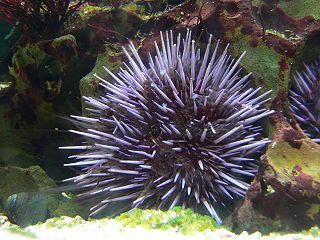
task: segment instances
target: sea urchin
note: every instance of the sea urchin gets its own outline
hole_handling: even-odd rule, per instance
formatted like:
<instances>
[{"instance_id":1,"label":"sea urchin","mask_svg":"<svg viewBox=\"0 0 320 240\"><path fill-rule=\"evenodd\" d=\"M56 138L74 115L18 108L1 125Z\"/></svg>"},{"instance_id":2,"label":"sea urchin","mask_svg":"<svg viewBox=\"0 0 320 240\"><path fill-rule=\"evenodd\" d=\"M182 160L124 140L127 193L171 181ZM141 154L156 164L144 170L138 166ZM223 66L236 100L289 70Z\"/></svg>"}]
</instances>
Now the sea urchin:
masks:
<instances>
[{"instance_id":1,"label":"sea urchin","mask_svg":"<svg viewBox=\"0 0 320 240\"><path fill-rule=\"evenodd\" d=\"M83 153L73 156L77 161L66 166L82 166L81 175L69 179L82 187L84 192L78 195L82 197L94 198L97 202L92 209L92 215L110 205L125 201L128 209L133 207L167 209L178 205L195 209L199 207L205 209L221 224L221 220L215 209L216 204L224 205L225 199L231 199L235 196L244 196L249 185L244 180L256 173L256 166L252 157L255 152L270 141L260 136L261 127L253 124L258 120L272 113L260 106L270 99L265 98L271 91L259 95L260 88L250 88L247 81L250 74L240 77L237 67L244 54L236 61L227 55L227 47L219 57L218 50L219 41L212 49L212 36L210 36L203 58L191 37L191 31L188 31L185 39L181 40L180 33L175 42L172 32L161 34L161 49L155 42L156 57L149 56L149 64L145 65L131 42L129 46L131 54L123 47L129 63L116 75L105 68L115 82L111 83L97 76L105 92L100 97L84 97L91 113L91 117L72 116L91 127L82 131L70 131L86 137L87 142L81 146L62 147L66 149L76 149L85 150Z\"/></svg>"},{"instance_id":2,"label":"sea urchin","mask_svg":"<svg viewBox=\"0 0 320 240\"><path fill-rule=\"evenodd\" d=\"M290 95L289 103L290 109L301 128L304 130L308 137L312 138L314 141L320 143L320 59L309 65L304 64L305 70L300 72L297 71L293 76L293 88L289 91Z\"/></svg>"}]
</instances>

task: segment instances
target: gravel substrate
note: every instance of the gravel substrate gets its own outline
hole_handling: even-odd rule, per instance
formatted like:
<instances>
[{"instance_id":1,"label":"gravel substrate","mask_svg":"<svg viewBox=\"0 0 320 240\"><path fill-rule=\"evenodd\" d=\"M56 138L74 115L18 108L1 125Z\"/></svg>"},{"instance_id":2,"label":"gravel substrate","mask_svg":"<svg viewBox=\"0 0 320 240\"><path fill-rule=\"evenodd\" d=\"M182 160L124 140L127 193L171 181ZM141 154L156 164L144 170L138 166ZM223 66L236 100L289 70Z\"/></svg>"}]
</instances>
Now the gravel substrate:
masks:
<instances>
[{"instance_id":1,"label":"gravel substrate","mask_svg":"<svg viewBox=\"0 0 320 240\"><path fill-rule=\"evenodd\" d=\"M262 236L261 233L257 232L250 235L246 232L237 235L223 228L214 230L206 230L202 232L195 232L190 235L185 235L173 227L168 229L165 231L157 229L147 229L140 226L132 227L126 226L114 219L106 219L90 221L86 221L79 217L72 218L66 217L62 217L58 219L48 219L45 223L27 227L27 228L23 230L13 225L6 221L5 217L2 217L2 227L0 227L0 239L11 240L28 240L32 239L47 240L97 240L103 240L124 239L129 240L134 239L145 240L169 240L173 239L178 240L204 239L221 240L226 239L230 240L234 239L257 240L259 239L264 240L276 239L277 240L319 240L319 236L317 233L313 236L309 234L286 234L288 235L271 234L267 236Z\"/></svg>"}]
</instances>

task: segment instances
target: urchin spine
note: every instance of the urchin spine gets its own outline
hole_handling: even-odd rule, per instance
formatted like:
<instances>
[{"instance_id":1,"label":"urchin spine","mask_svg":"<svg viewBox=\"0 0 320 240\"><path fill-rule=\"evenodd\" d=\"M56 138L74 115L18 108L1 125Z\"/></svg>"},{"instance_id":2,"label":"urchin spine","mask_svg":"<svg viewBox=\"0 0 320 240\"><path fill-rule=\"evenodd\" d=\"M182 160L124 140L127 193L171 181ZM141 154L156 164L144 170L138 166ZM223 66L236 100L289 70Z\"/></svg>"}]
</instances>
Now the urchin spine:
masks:
<instances>
[{"instance_id":1,"label":"urchin spine","mask_svg":"<svg viewBox=\"0 0 320 240\"><path fill-rule=\"evenodd\" d=\"M290 109L294 117L305 132L314 142L320 143L320 59L310 65L304 64L305 69L300 72L296 71L296 73L292 75L293 79L293 86L291 90L289 90L289 103Z\"/></svg>"},{"instance_id":2,"label":"urchin spine","mask_svg":"<svg viewBox=\"0 0 320 240\"><path fill-rule=\"evenodd\" d=\"M129 48L131 54L124 48L128 61L117 75L104 68L113 79L114 83L109 82L99 76L95 75L106 92L99 97L85 97L86 102L90 107L91 117L74 116L74 118L92 126L82 131L70 131L88 138L86 144L79 146L61 147L67 149L87 150L83 153L72 156L77 161L66 165L83 167L82 174L68 180L83 186L84 192L79 195L92 198L97 197L97 204L92 208L93 214L116 202L128 201L128 207L156 207L162 209L172 208L176 205L193 208L197 205L203 205L219 224L221 221L213 205L224 204L225 198L233 199L233 195L244 196L249 185L244 180L245 176L253 176L257 169L251 155L271 141L260 136L261 127L252 124L274 112L261 107L270 98L265 98L271 91L259 95L260 88L250 88L247 81L251 74L240 77L238 66L244 53L236 61L227 55L227 46L219 57L218 51L219 41L212 52L212 36L210 36L203 58L191 37L191 31L187 31L186 38L182 40L179 34L175 43L172 32L161 34L161 49L155 41L156 54L154 58L149 53L149 67L144 64L133 44L130 41Z\"/></svg>"}]
</instances>

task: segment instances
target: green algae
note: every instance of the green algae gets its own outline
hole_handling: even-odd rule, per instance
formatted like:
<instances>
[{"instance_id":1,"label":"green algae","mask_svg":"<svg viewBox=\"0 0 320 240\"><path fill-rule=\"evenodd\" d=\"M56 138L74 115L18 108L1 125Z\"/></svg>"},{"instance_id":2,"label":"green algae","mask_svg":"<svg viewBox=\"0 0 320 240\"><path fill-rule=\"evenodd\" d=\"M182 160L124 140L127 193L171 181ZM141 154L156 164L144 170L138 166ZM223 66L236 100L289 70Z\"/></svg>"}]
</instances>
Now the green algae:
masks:
<instances>
[{"instance_id":1,"label":"green algae","mask_svg":"<svg viewBox=\"0 0 320 240\"><path fill-rule=\"evenodd\" d=\"M319 0L293 0L291 1L280 1L279 3L279 7L283 9L288 15L296 19L302 18L306 16L312 16L317 19L319 19L320 17L319 2Z\"/></svg>"},{"instance_id":2,"label":"green algae","mask_svg":"<svg viewBox=\"0 0 320 240\"><path fill-rule=\"evenodd\" d=\"M289 0L291 1L280 0L277 4L277 6L287 13L290 17L297 19L304 18L302 17L308 16L312 16L317 19L319 19L320 17L319 4L319 0ZM264 2L261 0L254 0L251 2L252 6L259 7Z\"/></svg>"},{"instance_id":3,"label":"green algae","mask_svg":"<svg viewBox=\"0 0 320 240\"><path fill-rule=\"evenodd\" d=\"M115 219L125 226L135 227L136 226L141 226L148 229L156 229L167 230L173 228L176 232L180 232L183 234L192 234L195 232L202 232L206 230L210 230L213 231L218 228L222 228L214 220L212 217L200 215L195 213L190 209L183 209L180 207L176 207L171 210L167 211L153 210L147 210L135 209L129 212L124 213Z\"/></svg>"},{"instance_id":4,"label":"green algae","mask_svg":"<svg viewBox=\"0 0 320 240\"><path fill-rule=\"evenodd\" d=\"M256 86L262 86L265 91L273 89L272 96L276 96L279 91L288 87L288 82L290 71L291 62L292 60L283 56L276 52L273 48L267 47L264 43L260 42L260 45L254 47L250 46L251 38L250 36L241 33L240 28L234 34L228 33L226 35L228 38L233 39L233 43L230 46L231 52L233 56L240 56L243 52L247 52L241 62L241 66L248 72L252 72L252 75L255 81ZM279 64L283 61L287 62L288 69L282 71Z\"/></svg>"}]
</instances>

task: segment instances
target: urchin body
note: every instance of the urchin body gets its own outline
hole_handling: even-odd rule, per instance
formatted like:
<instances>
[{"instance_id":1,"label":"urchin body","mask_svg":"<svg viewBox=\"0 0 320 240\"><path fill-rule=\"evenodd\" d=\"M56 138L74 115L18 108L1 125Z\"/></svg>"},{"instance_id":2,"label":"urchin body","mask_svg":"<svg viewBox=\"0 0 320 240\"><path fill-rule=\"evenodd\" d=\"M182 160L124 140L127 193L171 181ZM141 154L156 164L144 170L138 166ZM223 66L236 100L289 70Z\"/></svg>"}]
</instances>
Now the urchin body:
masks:
<instances>
[{"instance_id":1,"label":"urchin body","mask_svg":"<svg viewBox=\"0 0 320 240\"><path fill-rule=\"evenodd\" d=\"M129 209L134 207L168 209L178 205L195 209L199 206L204 207L221 224L221 220L214 209L217 204L224 205L225 199L244 195L249 185L243 180L248 176L253 176L256 171L255 161L251 156L270 140L260 137L261 126L254 125L256 121L272 113L260 106L267 101L266 97L269 93L259 94L259 89L249 88L247 82L250 74L239 78L240 71L237 67L243 55L236 62L227 55L227 48L219 56L218 51L218 44L213 49L210 38L203 57L191 37L192 32L188 31L185 39L181 40L179 34L175 42L172 33L161 35L161 48L155 43L156 57L149 56L149 66L143 63L132 43L129 47L132 54L123 49L128 58L128 64L116 75L105 69L114 80L113 84L96 75L105 91L100 97L85 97L86 103L90 105L91 117L73 117L92 126L82 131L70 131L87 137L88 141L82 146L73 146L64 148L86 150L82 153L74 156L77 161L67 165L83 167L80 175L70 179L82 187L84 191L81 196L99 199L93 209L93 214L112 204L127 201Z\"/></svg>"},{"instance_id":2,"label":"urchin body","mask_svg":"<svg viewBox=\"0 0 320 240\"><path fill-rule=\"evenodd\" d=\"M320 59L309 65L304 64L305 70L300 72L296 72L293 76L293 85L292 90L289 91L290 95L289 103L290 109L301 128L304 130L308 137L312 138L314 141L320 143Z\"/></svg>"}]
</instances>

